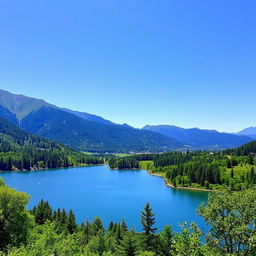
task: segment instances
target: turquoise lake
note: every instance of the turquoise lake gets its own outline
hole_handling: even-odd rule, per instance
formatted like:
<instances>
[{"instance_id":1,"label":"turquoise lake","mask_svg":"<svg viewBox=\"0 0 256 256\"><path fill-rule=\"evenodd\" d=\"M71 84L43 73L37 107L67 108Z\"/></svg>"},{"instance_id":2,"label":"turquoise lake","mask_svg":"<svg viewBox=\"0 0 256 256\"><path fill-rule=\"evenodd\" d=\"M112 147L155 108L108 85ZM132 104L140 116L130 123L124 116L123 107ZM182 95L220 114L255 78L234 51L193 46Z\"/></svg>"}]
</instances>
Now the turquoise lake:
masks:
<instances>
[{"instance_id":1,"label":"turquoise lake","mask_svg":"<svg viewBox=\"0 0 256 256\"><path fill-rule=\"evenodd\" d=\"M3 177L7 185L21 191L27 192L31 197L28 207L31 208L38 203L40 199L48 200L52 207L56 209L60 207L68 210L72 208L76 215L78 223L81 223L87 219L92 220L96 216L100 216L103 220L106 227L110 221L120 222L124 217L130 228L135 227L136 231L141 231L140 218L140 213L146 202L149 202L155 214L156 220L156 225L160 231L166 225L172 225L174 230L179 231L178 223L189 222L195 221L201 229L206 229L206 225L201 217L196 214L196 208L203 202L207 201L208 193L206 192L174 189L166 186L164 180L160 177L149 175L145 170L110 170L105 166L94 166L92 167L84 167L60 169L22 172L1 172L0 176Z\"/></svg>"}]
</instances>

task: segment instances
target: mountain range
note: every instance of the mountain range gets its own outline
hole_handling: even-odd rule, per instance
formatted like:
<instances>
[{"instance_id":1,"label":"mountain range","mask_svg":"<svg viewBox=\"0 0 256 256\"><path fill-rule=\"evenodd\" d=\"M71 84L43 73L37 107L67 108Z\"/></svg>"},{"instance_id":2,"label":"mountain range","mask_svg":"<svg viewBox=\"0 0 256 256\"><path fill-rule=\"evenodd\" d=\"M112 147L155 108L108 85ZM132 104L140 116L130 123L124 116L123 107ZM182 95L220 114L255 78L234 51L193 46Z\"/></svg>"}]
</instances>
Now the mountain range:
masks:
<instances>
[{"instance_id":1,"label":"mountain range","mask_svg":"<svg viewBox=\"0 0 256 256\"><path fill-rule=\"evenodd\" d=\"M203 130L196 128L190 129L186 129L174 126L146 126L142 129L136 129L126 124L120 125L96 115L91 114L58 107L41 99L37 99L21 95L16 95L4 90L0 90L0 116L15 124L26 131L58 142L67 145L76 150L82 151L99 152L162 152L180 149L217 149L237 147L254 139L246 134L234 134L222 133L212 130Z\"/></svg>"},{"instance_id":2,"label":"mountain range","mask_svg":"<svg viewBox=\"0 0 256 256\"><path fill-rule=\"evenodd\" d=\"M59 108L42 100L32 98L21 95L16 95L0 89L0 116L18 125L22 128L27 131L61 143L69 146L77 150L83 151L100 152L141 152L152 151L157 152L178 149L184 145L172 138L169 138L157 133L133 128L126 125L119 125L98 116L86 113Z\"/></svg>"},{"instance_id":3,"label":"mountain range","mask_svg":"<svg viewBox=\"0 0 256 256\"><path fill-rule=\"evenodd\" d=\"M244 129L241 131L237 133L237 135L248 136L254 139L256 139L256 127L250 127L245 129Z\"/></svg>"},{"instance_id":4,"label":"mountain range","mask_svg":"<svg viewBox=\"0 0 256 256\"><path fill-rule=\"evenodd\" d=\"M225 133L221 133L215 130L206 130L202 129L194 128L187 129L175 126L167 125L160 125L152 126L148 125L144 127L143 126L143 130L153 131L161 134L168 137L171 137L179 141L185 145L189 148L196 149L218 149L231 148L238 147L245 143L252 141L252 138L245 136L240 136L233 134Z\"/></svg>"}]
</instances>

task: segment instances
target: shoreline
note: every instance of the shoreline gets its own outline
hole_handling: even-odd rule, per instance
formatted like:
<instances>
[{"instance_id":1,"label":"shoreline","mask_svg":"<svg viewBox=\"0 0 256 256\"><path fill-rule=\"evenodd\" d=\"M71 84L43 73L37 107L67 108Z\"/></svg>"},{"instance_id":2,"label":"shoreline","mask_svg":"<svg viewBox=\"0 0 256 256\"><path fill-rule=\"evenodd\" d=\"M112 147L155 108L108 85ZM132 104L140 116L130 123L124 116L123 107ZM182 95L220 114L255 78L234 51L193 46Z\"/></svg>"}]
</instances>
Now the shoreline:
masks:
<instances>
[{"instance_id":1,"label":"shoreline","mask_svg":"<svg viewBox=\"0 0 256 256\"><path fill-rule=\"evenodd\" d=\"M176 187L173 185L169 183L168 183L167 179L163 176L159 174L151 172L152 171L146 170L149 175L157 176L163 178L165 182L165 185L174 189L187 190L195 191L208 192L220 192L216 190L213 190L202 188L185 187L177 186Z\"/></svg>"},{"instance_id":2,"label":"shoreline","mask_svg":"<svg viewBox=\"0 0 256 256\"><path fill-rule=\"evenodd\" d=\"M146 171L149 175L158 176L156 177L160 177L165 180L165 185L169 187L174 189L185 190L197 191L206 192L222 192L219 190L212 190L204 188L199 188L187 187L175 186L169 183L168 184L167 178L157 173L154 173L149 170L145 169L135 168L128 168L123 170L142 170ZM114 168L110 168L108 165L107 169L112 170L121 170L123 169Z\"/></svg>"},{"instance_id":3,"label":"shoreline","mask_svg":"<svg viewBox=\"0 0 256 256\"><path fill-rule=\"evenodd\" d=\"M149 175L160 177L163 179L164 179L165 183L166 186L174 189L185 190L197 191L206 192L219 192L221 191L215 190L213 190L202 188L185 187L177 186L176 187L172 184L167 182L169 181L163 176L157 173L154 173L149 170L137 168L131 168L126 170L142 170L146 171ZM81 167L85 167L102 166L106 165L108 170L118 170L117 168L113 169L110 168L109 165L103 164L94 164L90 165L81 165L65 167L47 168L32 168L29 170L24 169L22 170L18 169L12 170L0 170L0 173L9 172L23 172L38 171L51 170L64 169Z\"/></svg>"},{"instance_id":4,"label":"shoreline","mask_svg":"<svg viewBox=\"0 0 256 256\"><path fill-rule=\"evenodd\" d=\"M82 167L86 167L101 166L106 164L93 164L89 165L85 164L87 165L81 165L65 167L48 168L31 168L30 170L24 169L20 170L22 169L6 170L0 170L0 173L9 172L25 172L36 171L53 170L64 169L73 168Z\"/></svg>"}]
</instances>

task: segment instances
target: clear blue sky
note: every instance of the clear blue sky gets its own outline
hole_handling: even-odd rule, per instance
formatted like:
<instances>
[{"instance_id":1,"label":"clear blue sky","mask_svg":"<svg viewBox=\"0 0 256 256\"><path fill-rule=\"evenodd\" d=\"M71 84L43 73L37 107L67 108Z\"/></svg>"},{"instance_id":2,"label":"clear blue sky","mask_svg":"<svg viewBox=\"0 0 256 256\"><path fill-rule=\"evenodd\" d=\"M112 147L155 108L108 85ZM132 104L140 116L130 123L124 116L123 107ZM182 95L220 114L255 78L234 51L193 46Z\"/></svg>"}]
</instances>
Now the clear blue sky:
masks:
<instances>
[{"instance_id":1,"label":"clear blue sky","mask_svg":"<svg viewBox=\"0 0 256 256\"><path fill-rule=\"evenodd\" d=\"M141 127L146 124L171 124L186 127L214 128L223 131L236 131L249 126L256 125L256 0L136 0L0 0L0 88L34 97L41 98L56 105L99 115L119 123L127 123L136 127Z\"/></svg>"}]
</instances>

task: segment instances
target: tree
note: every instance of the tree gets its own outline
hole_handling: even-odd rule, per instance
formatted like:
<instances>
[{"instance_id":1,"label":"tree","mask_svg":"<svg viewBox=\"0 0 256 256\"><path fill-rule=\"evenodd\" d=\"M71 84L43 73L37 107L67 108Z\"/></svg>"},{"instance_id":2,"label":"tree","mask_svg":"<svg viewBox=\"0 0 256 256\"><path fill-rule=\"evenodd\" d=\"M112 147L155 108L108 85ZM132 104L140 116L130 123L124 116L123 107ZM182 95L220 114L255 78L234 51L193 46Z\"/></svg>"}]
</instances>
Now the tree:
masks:
<instances>
[{"instance_id":1,"label":"tree","mask_svg":"<svg viewBox=\"0 0 256 256\"><path fill-rule=\"evenodd\" d=\"M87 219L83 227L83 238L84 238L83 240L85 244L88 244L90 239L91 234L89 233L91 233L90 229L91 229L90 225L91 225L88 219Z\"/></svg>"},{"instance_id":2,"label":"tree","mask_svg":"<svg viewBox=\"0 0 256 256\"><path fill-rule=\"evenodd\" d=\"M67 217L67 229L70 234L72 234L76 232L77 228L76 219L73 211L72 208L69 212L68 216Z\"/></svg>"},{"instance_id":3,"label":"tree","mask_svg":"<svg viewBox=\"0 0 256 256\"><path fill-rule=\"evenodd\" d=\"M173 244L174 244L173 249L175 253L172 255L187 256L201 256L206 255L202 253L202 244L201 237L202 233L194 223L193 223L189 226L186 222L182 225L182 229L180 233L178 233L174 236L174 240Z\"/></svg>"},{"instance_id":4,"label":"tree","mask_svg":"<svg viewBox=\"0 0 256 256\"><path fill-rule=\"evenodd\" d=\"M98 255L102 255L107 249L106 241L104 232L101 230L100 230L97 235L92 238L89 242L87 246L87 247L89 250L90 254L87 255L93 255L93 253L94 253Z\"/></svg>"},{"instance_id":5,"label":"tree","mask_svg":"<svg viewBox=\"0 0 256 256\"><path fill-rule=\"evenodd\" d=\"M97 233L101 232L99 231L104 231L103 223L101 219L99 219L101 218L97 216L96 218L95 216L94 222L92 224L92 235L97 235Z\"/></svg>"},{"instance_id":6,"label":"tree","mask_svg":"<svg viewBox=\"0 0 256 256\"><path fill-rule=\"evenodd\" d=\"M256 255L256 249L255 245L256 237L256 196L255 198L256 191L256 187L246 190L232 193L228 191L224 193L215 193L209 195L208 204L204 204L199 207L198 212L204 218L211 228L207 240L210 247L218 249L220 253L231 255Z\"/></svg>"},{"instance_id":7,"label":"tree","mask_svg":"<svg viewBox=\"0 0 256 256\"><path fill-rule=\"evenodd\" d=\"M163 231L159 234L158 241L158 249L161 256L171 256L171 252L173 243L173 239L174 235L172 230L171 227L172 226L165 226Z\"/></svg>"},{"instance_id":8,"label":"tree","mask_svg":"<svg viewBox=\"0 0 256 256\"><path fill-rule=\"evenodd\" d=\"M5 184L5 182L2 178L1 176L0 179L0 187L4 186Z\"/></svg>"},{"instance_id":9,"label":"tree","mask_svg":"<svg viewBox=\"0 0 256 256\"><path fill-rule=\"evenodd\" d=\"M123 219L121 223L121 227L123 232L127 232L128 231L128 227L124 219Z\"/></svg>"},{"instance_id":10,"label":"tree","mask_svg":"<svg viewBox=\"0 0 256 256\"><path fill-rule=\"evenodd\" d=\"M231 171L231 175L230 173L231 178L234 178L234 169L232 167Z\"/></svg>"},{"instance_id":11,"label":"tree","mask_svg":"<svg viewBox=\"0 0 256 256\"><path fill-rule=\"evenodd\" d=\"M44 224L47 220L52 220L52 209L47 201L42 200L38 203L39 204L32 209L32 213L35 217L35 222L40 225Z\"/></svg>"},{"instance_id":12,"label":"tree","mask_svg":"<svg viewBox=\"0 0 256 256\"><path fill-rule=\"evenodd\" d=\"M134 238L134 234L130 232L126 234L124 238L121 242L119 246L117 247L118 255L121 256L136 256L137 248L136 242Z\"/></svg>"},{"instance_id":13,"label":"tree","mask_svg":"<svg viewBox=\"0 0 256 256\"><path fill-rule=\"evenodd\" d=\"M149 203L147 203L144 208L144 209L141 214L141 222L144 235L144 245L146 250L151 250L153 247L154 249L154 238L155 238L154 234L157 229L153 227L155 223L154 213L153 212L151 208Z\"/></svg>"},{"instance_id":14,"label":"tree","mask_svg":"<svg viewBox=\"0 0 256 256\"><path fill-rule=\"evenodd\" d=\"M28 235L28 232L33 222L33 219L29 212L27 211L26 206L30 197L26 194L21 192L17 192L17 191L6 186L2 186L0 189L0 249L4 249L8 245L17 246L22 243L26 243Z\"/></svg>"}]
</instances>

